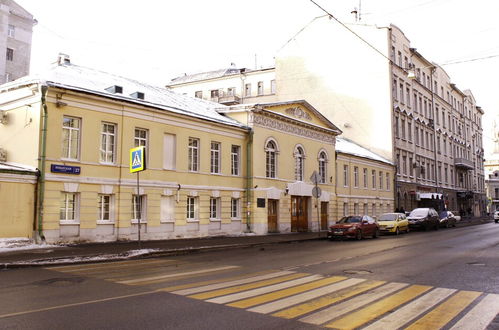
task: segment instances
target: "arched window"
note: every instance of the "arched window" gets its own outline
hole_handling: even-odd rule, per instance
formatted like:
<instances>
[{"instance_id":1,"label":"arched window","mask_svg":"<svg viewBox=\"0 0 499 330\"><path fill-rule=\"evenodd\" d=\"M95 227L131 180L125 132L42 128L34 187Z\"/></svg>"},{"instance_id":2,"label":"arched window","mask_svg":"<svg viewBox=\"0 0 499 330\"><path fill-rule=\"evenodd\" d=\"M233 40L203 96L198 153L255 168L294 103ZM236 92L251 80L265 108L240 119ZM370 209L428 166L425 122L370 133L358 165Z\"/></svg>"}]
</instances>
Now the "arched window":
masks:
<instances>
[{"instance_id":1,"label":"arched window","mask_svg":"<svg viewBox=\"0 0 499 330\"><path fill-rule=\"evenodd\" d=\"M320 179L320 183L326 183L327 173L327 156L325 152L323 151L322 150L319 154L318 163L319 175Z\"/></svg>"},{"instance_id":2,"label":"arched window","mask_svg":"<svg viewBox=\"0 0 499 330\"><path fill-rule=\"evenodd\" d=\"M268 141L265 147L266 157L266 177L269 178L275 178L276 176L277 149L276 144L274 141L270 140L271 141Z\"/></svg>"},{"instance_id":3,"label":"arched window","mask_svg":"<svg viewBox=\"0 0 499 330\"><path fill-rule=\"evenodd\" d=\"M304 152L302 147L298 146L295 150L295 155L294 153L295 161L295 179L298 181L303 181L304 169Z\"/></svg>"}]
</instances>

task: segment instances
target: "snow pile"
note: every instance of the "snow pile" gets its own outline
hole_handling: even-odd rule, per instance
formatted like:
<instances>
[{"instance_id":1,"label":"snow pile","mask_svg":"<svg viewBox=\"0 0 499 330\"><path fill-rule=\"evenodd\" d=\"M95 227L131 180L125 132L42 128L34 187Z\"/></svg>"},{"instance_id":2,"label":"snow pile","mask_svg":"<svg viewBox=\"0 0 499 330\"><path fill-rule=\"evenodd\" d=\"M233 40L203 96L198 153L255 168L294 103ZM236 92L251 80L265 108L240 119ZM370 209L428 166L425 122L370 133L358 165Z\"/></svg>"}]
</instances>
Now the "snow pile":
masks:
<instances>
[{"instance_id":1,"label":"snow pile","mask_svg":"<svg viewBox=\"0 0 499 330\"><path fill-rule=\"evenodd\" d=\"M26 250L46 248L52 248L61 247L58 245L51 245L43 243L41 244L36 244L32 239L22 238L0 238L0 252L10 252L22 250Z\"/></svg>"}]
</instances>

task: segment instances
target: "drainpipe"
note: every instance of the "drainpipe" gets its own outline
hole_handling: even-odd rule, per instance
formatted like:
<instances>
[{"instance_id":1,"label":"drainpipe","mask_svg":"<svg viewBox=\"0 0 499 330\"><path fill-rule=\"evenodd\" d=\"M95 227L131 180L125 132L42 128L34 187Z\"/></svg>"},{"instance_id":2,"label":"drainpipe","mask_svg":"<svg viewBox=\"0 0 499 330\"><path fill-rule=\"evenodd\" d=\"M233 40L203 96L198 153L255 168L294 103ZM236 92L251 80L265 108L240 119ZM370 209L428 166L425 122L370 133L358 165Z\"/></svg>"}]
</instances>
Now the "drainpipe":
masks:
<instances>
[{"instance_id":1,"label":"drainpipe","mask_svg":"<svg viewBox=\"0 0 499 330\"><path fill-rule=\"evenodd\" d=\"M251 231L250 221L251 219L251 190L253 185L252 170L252 156L253 134L253 129L250 129L248 133L248 141L246 147L247 154L246 157L246 212L246 218L247 232Z\"/></svg>"},{"instance_id":2,"label":"drainpipe","mask_svg":"<svg viewBox=\"0 0 499 330\"><path fill-rule=\"evenodd\" d=\"M39 238L43 241L45 241L45 238L43 234L43 223L44 201L45 179L46 151L47 128L48 120L48 115L46 101L46 96L48 88L47 86L42 85L40 90L41 94L42 129L41 130L40 153L38 164L39 173L38 178L37 186L38 196L38 208L37 221L38 219L37 228L38 234L37 239Z\"/></svg>"}]
</instances>

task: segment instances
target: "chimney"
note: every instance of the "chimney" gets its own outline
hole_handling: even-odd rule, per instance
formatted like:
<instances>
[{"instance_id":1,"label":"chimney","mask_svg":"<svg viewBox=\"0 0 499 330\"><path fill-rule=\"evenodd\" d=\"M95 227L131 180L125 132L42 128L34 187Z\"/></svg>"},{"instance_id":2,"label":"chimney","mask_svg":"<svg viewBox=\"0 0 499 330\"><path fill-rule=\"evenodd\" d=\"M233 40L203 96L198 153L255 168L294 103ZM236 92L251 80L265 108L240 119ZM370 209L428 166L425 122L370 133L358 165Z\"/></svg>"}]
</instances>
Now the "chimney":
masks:
<instances>
[{"instance_id":1,"label":"chimney","mask_svg":"<svg viewBox=\"0 0 499 330\"><path fill-rule=\"evenodd\" d=\"M57 64L60 65L67 65L71 64L70 60L70 56L66 54L62 53L59 53L58 56Z\"/></svg>"}]
</instances>

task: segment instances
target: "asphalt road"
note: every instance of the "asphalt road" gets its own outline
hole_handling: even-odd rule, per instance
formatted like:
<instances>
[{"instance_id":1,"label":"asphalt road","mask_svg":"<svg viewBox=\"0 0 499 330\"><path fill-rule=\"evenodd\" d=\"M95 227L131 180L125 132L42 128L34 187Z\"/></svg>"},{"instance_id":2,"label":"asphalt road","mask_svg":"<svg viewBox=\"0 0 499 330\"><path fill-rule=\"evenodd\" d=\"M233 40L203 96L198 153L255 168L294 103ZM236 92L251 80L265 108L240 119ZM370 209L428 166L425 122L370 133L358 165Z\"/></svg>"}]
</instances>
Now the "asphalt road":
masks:
<instances>
[{"instance_id":1,"label":"asphalt road","mask_svg":"<svg viewBox=\"0 0 499 330\"><path fill-rule=\"evenodd\" d=\"M107 263L39 268L0 270L0 329L287 329L313 329L327 326L339 328L364 327L389 329L399 327L450 329L454 326L464 325L464 329L499 329L499 224L489 223L481 225L428 232L419 232L359 241L309 241L297 243L268 245L264 247L217 251L181 256ZM438 294L443 295L425 308L420 300L434 300ZM390 323L390 314L399 319Z\"/></svg>"}]
</instances>

